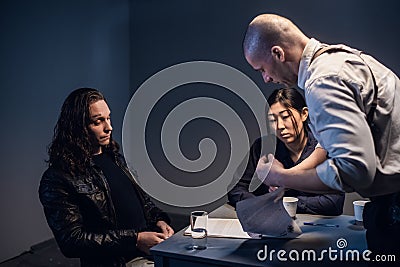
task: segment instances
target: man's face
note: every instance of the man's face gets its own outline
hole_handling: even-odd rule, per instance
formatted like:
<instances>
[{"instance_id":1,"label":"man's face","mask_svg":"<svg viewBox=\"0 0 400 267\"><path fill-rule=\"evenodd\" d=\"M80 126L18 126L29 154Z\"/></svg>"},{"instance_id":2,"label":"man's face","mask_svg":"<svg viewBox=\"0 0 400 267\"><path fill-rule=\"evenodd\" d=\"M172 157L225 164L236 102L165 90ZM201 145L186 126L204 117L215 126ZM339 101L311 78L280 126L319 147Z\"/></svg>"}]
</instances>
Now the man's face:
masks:
<instances>
[{"instance_id":1,"label":"man's face","mask_svg":"<svg viewBox=\"0 0 400 267\"><path fill-rule=\"evenodd\" d=\"M112 125L111 127L110 111L107 104L104 100L100 100L89 105L89 110L90 122L88 126L89 130L92 134L94 141L93 148L94 146L94 154L102 153L101 147L109 144L111 139Z\"/></svg>"},{"instance_id":2,"label":"man's face","mask_svg":"<svg viewBox=\"0 0 400 267\"><path fill-rule=\"evenodd\" d=\"M284 85L286 87L290 87L294 86L297 82L297 74L293 74L285 62L282 62L278 59L270 54L266 55L262 57L256 57L245 53L245 57L247 61L253 68L255 70L260 72L262 76L265 83L269 83L271 82Z\"/></svg>"}]
</instances>

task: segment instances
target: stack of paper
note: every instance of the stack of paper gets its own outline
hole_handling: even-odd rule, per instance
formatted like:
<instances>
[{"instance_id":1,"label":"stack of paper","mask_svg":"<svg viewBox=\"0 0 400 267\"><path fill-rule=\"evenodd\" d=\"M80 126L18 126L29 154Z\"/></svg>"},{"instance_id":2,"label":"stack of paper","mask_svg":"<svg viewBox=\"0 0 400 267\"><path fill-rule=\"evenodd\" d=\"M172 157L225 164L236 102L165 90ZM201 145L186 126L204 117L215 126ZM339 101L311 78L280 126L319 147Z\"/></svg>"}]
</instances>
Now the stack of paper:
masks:
<instances>
[{"instance_id":1,"label":"stack of paper","mask_svg":"<svg viewBox=\"0 0 400 267\"><path fill-rule=\"evenodd\" d=\"M207 233L209 237L214 237L237 238L243 238L248 239L252 237L244 231L238 219L231 219L213 218L209 218L207 224ZM185 235L191 235L191 227L189 226L185 231Z\"/></svg>"}]
</instances>

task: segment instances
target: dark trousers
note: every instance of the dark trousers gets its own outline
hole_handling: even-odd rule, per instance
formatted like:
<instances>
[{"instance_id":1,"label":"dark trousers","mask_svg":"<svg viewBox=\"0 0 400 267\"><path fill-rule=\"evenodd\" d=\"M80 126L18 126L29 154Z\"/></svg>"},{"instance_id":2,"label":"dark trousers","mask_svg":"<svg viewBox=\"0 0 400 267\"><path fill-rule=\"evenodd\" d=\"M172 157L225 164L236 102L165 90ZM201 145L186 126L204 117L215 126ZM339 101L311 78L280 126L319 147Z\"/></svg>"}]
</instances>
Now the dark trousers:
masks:
<instances>
[{"instance_id":1,"label":"dark trousers","mask_svg":"<svg viewBox=\"0 0 400 267\"><path fill-rule=\"evenodd\" d=\"M371 198L371 202L367 203L364 209L363 218L364 222L364 226L367 230L366 234L368 249L373 252L370 257L371 261L369 266L400 266L400 193L393 194Z\"/></svg>"}]
</instances>

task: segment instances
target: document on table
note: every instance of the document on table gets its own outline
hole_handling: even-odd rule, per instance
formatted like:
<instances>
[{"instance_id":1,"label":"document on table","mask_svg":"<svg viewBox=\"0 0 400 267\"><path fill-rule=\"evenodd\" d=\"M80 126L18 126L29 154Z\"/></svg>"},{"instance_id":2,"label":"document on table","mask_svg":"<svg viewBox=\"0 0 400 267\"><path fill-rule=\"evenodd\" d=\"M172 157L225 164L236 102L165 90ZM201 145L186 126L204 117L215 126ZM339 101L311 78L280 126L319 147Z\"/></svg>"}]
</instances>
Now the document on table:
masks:
<instances>
[{"instance_id":1,"label":"document on table","mask_svg":"<svg viewBox=\"0 0 400 267\"><path fill-rule=\"evenodd\" d=\"M208 218L207 225L207 235L210 237L214 237L237 238L241 238L248 239L253 238L245 232L244 232L239 220L237 219L210 218ZM186 235L191 235L191 227L189 226L184 233Z\"/></svg>"},{"instance_id":2,"label":"document on table","mask_svg":"<svg viewBox=\"0 0 400 267\"><path fill-rule=\"evenodd\" d=\"M294 220L289 216L284 207L282 202L283 188L280 188L273 192L252 198L239 201L236 205L236 211L239 219L244 231L252 233L256 233L266 237L291 238L297 238L302 232L300 228Z\"/></svg>"}]
</instances>

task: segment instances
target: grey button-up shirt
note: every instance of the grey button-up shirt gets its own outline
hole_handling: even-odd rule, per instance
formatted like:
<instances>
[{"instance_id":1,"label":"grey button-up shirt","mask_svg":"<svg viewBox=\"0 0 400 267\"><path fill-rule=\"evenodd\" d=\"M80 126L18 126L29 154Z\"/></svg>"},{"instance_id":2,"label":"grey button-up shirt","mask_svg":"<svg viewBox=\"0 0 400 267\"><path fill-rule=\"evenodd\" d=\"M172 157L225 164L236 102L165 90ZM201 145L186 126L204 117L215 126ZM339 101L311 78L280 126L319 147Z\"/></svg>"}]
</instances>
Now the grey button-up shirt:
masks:
<instances>
[{"instance_id":1,"label":"grey button-up shirt","mask_svg":"<svg viewBox=\"0 0 400 267\"><path fill-rule=\"evenodd\" d=\"M324 53L316 58L310 63L312 57L323 44L312 38L304 49L300 64L298 78L298 86L305 90L305 96L309 110L312 131L322 147L328 152L328 159L317 167L317 173L322 182L332 188L346 192L356 191L366 197L381 195L400 191L400 80L394 73L370 56L363 54L359 57L359 51L343 45L340 46L357 54L342 52ZM374 85L369 65L378 84L378 105L373 118L378 131L373 137L366 118L373 100L373 91Z\"/></svg>"}]
</instances>

